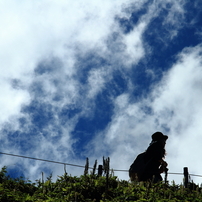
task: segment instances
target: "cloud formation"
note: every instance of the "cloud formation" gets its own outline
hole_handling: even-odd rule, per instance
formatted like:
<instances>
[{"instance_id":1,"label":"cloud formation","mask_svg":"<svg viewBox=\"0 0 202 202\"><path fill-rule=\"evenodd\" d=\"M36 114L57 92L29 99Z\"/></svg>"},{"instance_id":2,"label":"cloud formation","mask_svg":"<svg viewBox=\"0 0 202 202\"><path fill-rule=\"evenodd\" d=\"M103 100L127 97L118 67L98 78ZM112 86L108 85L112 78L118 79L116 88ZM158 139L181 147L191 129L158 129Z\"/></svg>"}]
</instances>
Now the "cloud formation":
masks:
<instances>
[{"instance_id":1,"label":"cloud formation","mask_svg":"<svg viewBox=\"0 0 202 202\"><path fill-rule=\"evenodd\" d=\"M183 171L183 167L187 167L191 168L190 173L200 173L200 162L198 159L201 148L200 144L201 134L201 120L200 116L201 112L200 108L201 104L201 66L202 62L201 51L201 44L195 47L185 48L177 57L177 61L171 68L162 78L161 82L152 87L154 88L147 97L135 103L131 103L129 98L130 94L120 95L116 100L115 112L112 120L109 126L103 135L106 143L106 147L111 147L113 159L120 159L114 162L114 167L120 167L128 163L133 161L134 153L138 154L146 149L149 144L150 140L151 131L162 131L169 136L167 143L167 156L166 158L169 163L170 172L176 171L182 173ZM182 176L172 178L172 175L168 178L177 180L178 183L182 182ZM200 179L193 179L200 182ZM123 177L127 177L124 173Z\"/></svg>"},{"instance_id":2,"label":"cloud formation","mask_svg":"<svg viewBox=\"0 0 202 202\"><path fill-rule=\"evenodd\" d=\"M1 134L0 139L2 152L21 154L34 157L79 164L84 164L85 157L101 160L103 155L111 157L111 167L118 169L127 169L137 154L146 148L150 141L151 133L159 130L169 135L167 149L170 172L180 172L183 166L190 166L192 173L200 173L200 161L194 169L191 162L193 158L197 161L197 155L192 156L201 149L197 144L200 139L200 128L201 44L195 44L191 47L181 45L178 36L187 24L187 4L182 1L129 1L84 1L48 1L44 0L39 2L23 1L17 3L12 0L1 2L0 11L0 23L1 27L0 38L0 59L1 63L0 88L2 93L0 99L1 123ZM21 169L25 176L34 179L38 178L42 171L49 173L53 171L56 176L63 172L63 168L59 165L53 165L9 157L1 156L1 165L23 165ZM70 169L70 174L81 175L82 171L78 169ZM115 173L121 178L128 179L128 173Z\"/></svg>"}]
</instances>

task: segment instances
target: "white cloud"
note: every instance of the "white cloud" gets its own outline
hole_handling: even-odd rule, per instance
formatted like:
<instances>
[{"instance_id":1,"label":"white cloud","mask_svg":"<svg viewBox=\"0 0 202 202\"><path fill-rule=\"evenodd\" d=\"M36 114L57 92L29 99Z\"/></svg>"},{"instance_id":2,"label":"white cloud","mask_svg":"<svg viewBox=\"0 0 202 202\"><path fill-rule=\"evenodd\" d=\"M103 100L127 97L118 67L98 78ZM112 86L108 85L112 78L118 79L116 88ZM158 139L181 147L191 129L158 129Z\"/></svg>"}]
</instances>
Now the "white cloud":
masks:
<instances>
[{"instance_id":1,"label":"white cloud","mask_svg":"<svg viewBox=\"0 0 202 202\"><path fill-rule=\"evenodd\" d=\"M74 68L75 54L79 51L84 53L92 49L99 49L101 52L106 49L104 41L114 29L114 16L122 13L122 1L112 2L111 1L99 2L90 1L86 2L79 1L75 2L69 1L42 1L33 3L32 1L22 1L17 3L12 0L1 2L1 16L0 20L1 30L0 34L1 38L0 43L1 49L0 53L1 69L1 86L9 85L7 78L19 79L27 88L34 79L33 70L40 61L53 56L59 57L64 63L65 69L65 73L71 76L80 70ZM22 99L21 104L25 103ZM130 1L124 3L130 3ZM13 110L14 115L15 110Z\"/></svg>"},{"instance_id":2,"label":"white cloud","mask_svg":"<svg viewBox=\"0 0 202 202\"><path fill-rule=\"evenodd\" d=\"M154 109L158 111L160 117L163 121L171 129L170 134L173 138L169 141L168 148L173 158L170 159L173 169L181 169L181 167L186 166L190 167L193 174L195 173L200 174L200 161L198 161L199 154L201 150L200 144L202 128L200 123L202 118L200 117L201 111L201 79L202 81L201 74L202 68L201 45L195 47L186 49L179 55L179 59L177 64L173 66L167 77L165 87L161 94L154 104ZM161 112L165 111L173 112L171 117L165 117L161 116ZM179 141L177 145L174 137L178 137L177 140ZM178 155L174 156L176 150ZM174 144L171 144L173 140ZM197 179L198 182L201 179ZM174 163L177 161L178 163Z\"/></svg>"},{"instance_id":3,"label":"white cloud","mask_svg":"<svg viewBox=\"0 0 202 202\"><path fill-rule=\"evenodd\" d=\"M34 3L31 1L21 1L17 3L13 0L9 0L5 2L1 2L0 11L0 23L1 27L0 38L0 43L1 49L0 53L1 73L0 77L1 81L1 91L3 95L0 102L1 119L1 123L11 120L11 117L21 117L21 107L28 104L32 99L36 98L42 102L53 106L52 113L60 111L59 107L74 103L79 103L82 86L78 83L77 73L82 70L82 66L76 67L75 60L79 53L81 57L90 51L99 51L100 55L103 55L107 48L105 42L107 38L113 31L118 29L113 17L122 13L122 6L123 2L128 6L132 1L95 1L89 1L85 2L79 1L38 1ZM38 147L33 154L37 156L41 151L48 159L50 156L48 150L58 148L62 145L67 148L72 144L70 137L71 128L75 126L77 119L71 120L63 127L69 127L65 133L63 129L61 140L51 144L49 148L46 140L40 139L40 135L36 134L37 136L34 143L38 142ZM102 70L93 70L89 75L89 88L85 88L90 91L86 93L94 97L104 84L104 77L106 73ZM51 65L51 57L59 58L62 63L60 68L53 72L48 74L36 75L34 71L38 64L45 63L42 61L50 61L47 65ZM43 91L43 96L37 96L33 89L39 82ZM6 145L9 145L10 139L2 133L1 140L5 142L3 149L7 150ZM11 81L15 79L21 84L16 90ZM53 101L53 97L58 94L61 98L60 102ZM49 129L52 130L59 124L56 121ZM10 152L18 153L18 147L14 147ZM31 125L29 117L27 117L28 125ZM16 125L17 121L9 123L12 125ZM54 135L54 131L50 131L50 136ZM85 112L85 101L79 105L84 105ZM61 152L56 152L56 157ZM53 82L57 81L57 87ZM103 76L98 75L101 72ZM6 161L2 160L2 164ZM58 120L56 115L55 120Z\"/></svg>"},{"instance_id":4,"label":"white cloud","mask_svg":"<svg viewBox=\"0 0 202 202\"><path fill-rule=\"evenodd\" d=\"M183 173L183 167L189 167L191 174L201 174L201 164L200 160L202 132L201 121L201 112L202 78L201 74L202 68L201 45L190 48L186 48L179 54L177 62L172 67L164 76L161 82L155 86L151 94L148 98L144 99L137 103L131 103L128 98L128 95L124 94L118 97L115 102L116 106L114 115L111 123L105 132L101 136L105 136L105 143L111 150L112 167L118 169L127 169L138 153L142 152L146 149L150 142L152 133L156 131L161 131L169 136L166 147L167 149L167 155L166 159L169 164L169 172L174 173ZM169 180L175 180L177 183L181 183L183 176L169 175ZM127 179L129 175L125 172L117 173L119 176ZM196 183L200 183L200 178L192 178ZM145 111L145 107L150 107L150 112ZM112 159L120 159L117 161Z\"/></svg>"},{"instance_id":5,"label":"white cloud","mask_svg":"<svg viewBox=\"0 0 202 202\"><path fill-rule=\"evenodd\" d=\"M5 123L3 122L7 122L11 121L8 119L14 114L20 114L21 108L21 102L28 103L30 99L29 93L20 89L13 89L9 82L2 79L0 82L0 90L1 94L0 101L1 111L0 124Z\"/></svg>"},{"instance_id":6,"label":"white cloud","mask_svg":"<svg viewBox=\"0 0 202 202\"><path fill-rule=\"evenodd\" d=\"M102 91L105 86L105 84L111 79L107 79L111 73L111 68L112 67L108 66L104 68L95 69L91 70L88 77L89 92L88 93L89 98L94 98L97 94L98 93Z\"/></svg>"},{"instance_id":7,"label":"white cloud","mask_svg":"<svg viewBox=\"0 0 202 202\"><path fill-rule=\"evenodd\" d=\"M61 136L54 143L38 134L34 143L38 145L35 151L30 150L29 154L37 157L62 159L66 161L71 160L68 155L72 152L71 147L74 142L70 136L80 116L89 113L89 100L92 101L110 79L114 71L135 65L145 56L143 34L151 20L158 15L162 5L162 1L150 5L148 11L143 15L130 33L124 35L115 18L117 16L129 19L131 14L130 10L134 9L138 10L144 6L143 1L122 0L116 1L103 0L95 1L89 0L84 2L80 1L47 0L37 1L21 1L17 3L13 0L8 0L0 3L0 41L1 85L0 89L3 95L0 99L1 123L7 122L11 117L22 116L21 107L29 103L35 97L43 103L50 104L55 123L50 123L42 132L49 132L50 136L57 136L53 128L59 126L58 115L62 107L74 104L81 108L80 114L73 119L68 120L61 128ZM183 130L184 125L189 129L190 120L183 124L185 117L195 112L190 118L199 118L199 110L200 100L198 93L200 89L200 58L199 54L200 46L182 53L178 62L164 78L163 82L153 90L152 99L143 100L139 103L130 103L130 91L114 99L115 109L112 121L105 131L101 131L95 140L99 140L99 145L95 144L95 151L103 150L103 144L113 150L111 157L114 168L127 168L136 153L147 148L151 132L163 129L162 124L167 124L170 129L171 141L167 144L174 145L179 154L184 148L179 149L173 136L180 132L188 133ZM84 69L85 64L78 65L77 57L85 57L90 51L107 60L110 65L103 65L90 70L87 76L87 84L80 84L78 76ZM174 1L165 1L171 4L172 8L168 9L169 17L165 23L179 23L174 14L182 15L183 11L182 6ZM34 71L40 63L51 67L51 58L57 58L61 63L54 71L38 75ZM34 180L40 169L41 163L37 163L28 171ZM33 84L41 84L44 95L38 98L33 89ZM12 79L17 79L21 84L17 89L12 86ZM115 33L118 33L117 39L112 42L108 39ZM200 132L200 121L193 123ZM145 109L145 105L152 109L149 115ZM5 150L18 152L18 147ZM7 164L7 160L4 157L0 165ZM172 156L172 150L168 146L168 154ZM0 136L5 141L9 142L8 137ZM64 147L68 153L57 150ZM94 153L90 158L98 157L98 153ZM60 97L59 101L53 100L57 95ZM28 117L28 125L32 123ZM194 69L194 74L188 78ZM127 178L125 174L119 176ZM54 170L59 169L56 165ZM166 123L168 117L170 122ZM121 157L120 161L115 160ZM192 84L187 87L187 83ZM182 91L186 96L182 96ZM172 111L176 111L173 116ZM180 75L179 81L177 75ZM27 168L29 164L25 163ZM197 105L190 109L195 104Z\"/></svg>"},{"instance_id":8,"label":"white cloud","mask_svg":"<svg viewBox=\"0 0 202 202\"><path fill-rule=\"evenodd\" d=\"M126 48L126 52L129 57L127 62L126 60L126 65L127 63L128 62L133 64L137 64L141 58L145 55L144 50L144 48L142 42L142 35L144 32L146 25L146 23L144 22L140 22L137 27L132 31L128 34L126 36L124 40L125 40Z\"/></svg>"}]
</instances>

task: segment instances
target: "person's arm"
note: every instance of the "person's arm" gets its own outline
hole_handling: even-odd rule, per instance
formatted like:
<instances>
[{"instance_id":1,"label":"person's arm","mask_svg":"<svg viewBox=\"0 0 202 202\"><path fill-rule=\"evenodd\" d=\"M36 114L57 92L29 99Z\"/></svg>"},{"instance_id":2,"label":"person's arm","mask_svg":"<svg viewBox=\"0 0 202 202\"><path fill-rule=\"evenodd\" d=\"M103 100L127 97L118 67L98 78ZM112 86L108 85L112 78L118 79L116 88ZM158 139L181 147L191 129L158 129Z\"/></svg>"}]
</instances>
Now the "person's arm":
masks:
<instances>
[{"instance_id":1,"label":"person's arm","mask_svg":"<svg viewBox=\"0 0 202 202\"><path fill-rule=\"evenodd\" d=\"M161 161L161 165L159 169L159 172L162 173L166 171L168 171L167 164L168 166L167 162L162 159Z\"/></svg>"}]
</instances>

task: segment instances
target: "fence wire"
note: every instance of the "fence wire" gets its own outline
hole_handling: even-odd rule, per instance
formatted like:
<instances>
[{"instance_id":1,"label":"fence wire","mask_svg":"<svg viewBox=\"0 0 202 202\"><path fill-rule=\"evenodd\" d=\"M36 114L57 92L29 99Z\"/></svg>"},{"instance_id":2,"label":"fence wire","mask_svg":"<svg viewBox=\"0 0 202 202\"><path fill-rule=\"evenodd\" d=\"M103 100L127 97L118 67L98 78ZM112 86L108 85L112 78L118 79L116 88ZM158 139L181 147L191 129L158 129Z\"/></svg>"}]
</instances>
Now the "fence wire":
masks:
<instances>
[{"instance_id":1,"label":"fence wire","mask_svg":"<svg viewBox=\"0 0 202 202\"><path fill-rule=\"evenodd\" d=\"M85 168L85 166L73 164L72 163L68 163L56 161L44 159L31 157L20 155L13 154L2 152L0 152L0 154L5 155L16 157L29 159L41 161L52 163L60 164L65 165L72 166L76 167ZM116 169L110 169L111 171L122 172L128 172L128 170ZM185 174L181 173L168 172L169 175L183 175ZM202 175L194 174L189 174L189 176L200 177L202 177ZM89 167L89 169L94 169L91 167Z\"/></svg>"}]
</instances>

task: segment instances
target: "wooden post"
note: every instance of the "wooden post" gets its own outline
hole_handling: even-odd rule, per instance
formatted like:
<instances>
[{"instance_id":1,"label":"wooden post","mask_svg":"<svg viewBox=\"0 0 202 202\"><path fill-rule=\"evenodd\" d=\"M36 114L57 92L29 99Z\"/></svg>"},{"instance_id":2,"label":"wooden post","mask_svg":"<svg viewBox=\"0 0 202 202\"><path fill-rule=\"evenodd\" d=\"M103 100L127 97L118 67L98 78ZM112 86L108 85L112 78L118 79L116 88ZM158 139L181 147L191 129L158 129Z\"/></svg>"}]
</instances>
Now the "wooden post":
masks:
<instances>
[{"instance_id":1,"label":"wooden post","mask_svg":"<svg viewBox=\"0 0 202 202\"><path fill-rule=\"evenodd\" d=\"M102 176L103 168L102 164L101 166L100 164L98 167L98 176Z\"/></svg>"},{"instance_id":2,"label":"wooden post","mask_svg":"<svg viewBox=\"0 0 202 202\"><path fill-rule=\"evenodd\" d=\"M42 183L44 183L44 173L42 171Z\"/></svg>"},{"instance_id":3,"label":"wooden post","mask_svg":"<svg viewBox=\"0 0 202 202\"><path fill-rule=\"evenodd\" d=\"M66 164L64 164L64 169L65 175L67 175L66 168Z\"/></svg>"},{"instance_id":4,"label":"wooden post","mask_svg":"<svg viewBox=\"0 0 202 202\"><path fill-rule=\"evenodd\" d=\"M184 184L185 188L188 188L189 177L188 168L189 167L184 167Z\"/></svg>"},{"instance_id":5,"label":"wooden post","mask_svg":"<svg viewBox=\"0 0 202 202\"><path fill-rule=\"evenodd\" d=\"M88 173L89 165L89 160L90 159L86 158L86 163L84 173L85 177Z\"/></svg>"},{"instance_id":6,"label":"wooden post","mask_svg":"<svg viewBox=\"0 0 202 202\"><path fill-rule=\"evenodd\" d=\"M110 164L109 166L110 162L110 158L108 157L105 162L106 164L105 163L106 169L106 191L108 189L109 179L109 178Z\"/></svg>"},{"instance_id":7,"label":"wooden post","mask_svg":"<svg viewBox=\"0 0 202 202\"><path fill-rule=\"evenodd\" d=\"M92 175L95 175L97 164L97 160L95 160L95 163L93 169Z\"/></svg>"},{"instance_id":8,"label":"wooden post","mask_svg":"<svg viewBox=\"0 0 202 202\"><path fill-rule=\"evenodd\" d=\"M165 175L164 182L167 183L168 182L167 179L168 174L168 170L169 169L165 168Z\"/></svg>"}]
</instances>

